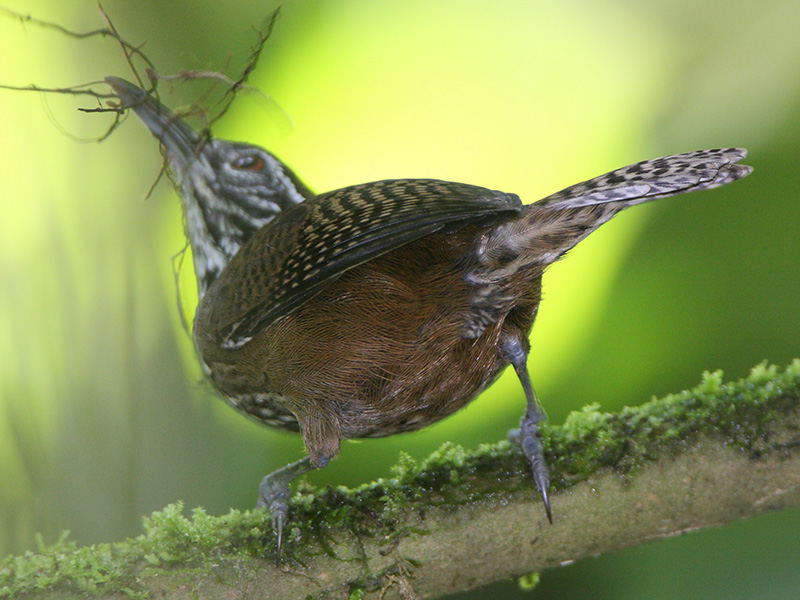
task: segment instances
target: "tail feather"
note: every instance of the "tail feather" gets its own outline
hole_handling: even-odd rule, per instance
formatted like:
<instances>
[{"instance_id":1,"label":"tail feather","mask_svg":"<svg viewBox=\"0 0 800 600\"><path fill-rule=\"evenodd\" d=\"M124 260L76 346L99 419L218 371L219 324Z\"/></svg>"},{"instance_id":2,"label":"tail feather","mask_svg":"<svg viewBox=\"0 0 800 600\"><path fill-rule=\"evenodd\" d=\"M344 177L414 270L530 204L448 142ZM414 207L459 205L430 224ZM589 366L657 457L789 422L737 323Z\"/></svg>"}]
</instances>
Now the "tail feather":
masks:
<instances>
[{"instance_id":1,"label":"tail feather","mask_svg":"<svg viewBox=\"0 0 800 600\"><path fill-rule=\"evenodd\" d=\"M495 228L488 237L482 249L481 261L487 268L496 256L503 256L507 262L510 255L516 256L516 265L505 265L504 271L530 264L549 264L555 261L585 237L620 211L630 206L673 195L720 186L746 176L752 171L752 167L735 163L747 156L747 150L736 148L697 151L649 160L634 164L569 187L528 206L524 214Z\"/></svg>"},{"instance_id":2,"label":"tail feather","mask_svg":"<svg viewBox=\"0 0 800 600\"><path fill-rule=\"evenodd\" d=\"M600 176L566 188L541 200L535 204L555 209L570 208L618 202L625 203L621 208L676 194L718 187L744 177L753 171L751 166L735 164L747 156L747 150L739 148L727 148L696 151L644 161L615 170Z\"/></svg>"},{"instance_id":3,"label":"tail feather","mask_svg":"<svg viewBox=\"0 0 800 600\"><path fill-rule=\"evenodd\" d=\"M498 225L484 236L474 252L474 262L465 279L473 286L472 309L465 335L472 338L480 335L488 324L494 321L517 301L508 285L515 274L526 273L533 278L540 276L546 266L556 261L598 227L629 206L681 193L717 187L744 177L753 170L750 166L734 164L748 155L744 149L729 148L698 151L649 160L625 167L567 188L528 206L521 215Z\"/></svg>"}]
</instances>

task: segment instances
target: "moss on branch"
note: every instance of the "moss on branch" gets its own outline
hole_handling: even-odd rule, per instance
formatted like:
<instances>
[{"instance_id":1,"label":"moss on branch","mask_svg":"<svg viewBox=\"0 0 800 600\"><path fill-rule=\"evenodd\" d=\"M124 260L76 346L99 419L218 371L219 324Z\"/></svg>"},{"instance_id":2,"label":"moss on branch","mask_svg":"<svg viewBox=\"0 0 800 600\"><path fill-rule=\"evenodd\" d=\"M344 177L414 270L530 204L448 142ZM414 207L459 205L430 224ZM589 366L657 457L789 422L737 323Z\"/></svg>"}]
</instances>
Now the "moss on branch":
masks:
<instances>
[{"instance_id":1,"label":"moss on branch","mask_svg":"<svg viewBox=\"0 0 800 600\"><path fill-rule=\"evenodd\" d=\"M306 486L293 498L290 529L281 566L275 566L275 543L268 514L263 511L234 511L216 518L197 508L187 518L179 502L144 519L145 534L123 542L82 547L66 540L0 562L0 598L79 598L87 595L110 598L252 598L307 598L430 597L548 568L569 560L612 550L686 530L720 524L771 509L800 505L800 359L784 369L761 364L746 379L724 384L721 372L706 373L698 387L610 415L591 406L572 414L562 426L546 426L543 435L551 470L556 523L548 527L522 455L506 441L468 451L448 443L420 464L403 455L390 477L353 489L331 488L315 491Z\"/></svg>"}]
</instances>

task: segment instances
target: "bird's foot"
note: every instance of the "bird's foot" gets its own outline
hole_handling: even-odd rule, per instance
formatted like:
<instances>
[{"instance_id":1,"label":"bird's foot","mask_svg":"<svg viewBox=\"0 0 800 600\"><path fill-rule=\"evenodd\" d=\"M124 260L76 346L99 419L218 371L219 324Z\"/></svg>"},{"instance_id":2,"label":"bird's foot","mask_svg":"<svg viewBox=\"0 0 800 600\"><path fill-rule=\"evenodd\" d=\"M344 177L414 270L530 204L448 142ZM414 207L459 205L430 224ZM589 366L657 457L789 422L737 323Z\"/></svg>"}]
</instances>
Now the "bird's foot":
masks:
<instances>
[{"instance_id":1,"label":"bird's foot","mask_svg":"<svg viewBox=\"0 0 800 600\"><path fill-rule=\"evenodd\" d=\"M550 478L544 455L544 451L538 424L542 420L526 414L521 420L519 428L509 431L508 437L511 442L520 446L531 465L534 483L542 496L548 520L552 525L552 513L549 498L549 488Z\"/></svg>"},{"instance_id":2,"label":"bird's foot","mask_svg":"<svg viewBox=\"0 0 800 600\"><path fill-rule=\"evenodd\" d=\"M276 472L264 477L259 487L259 498L257 504L257 508L268 508L271 517L273 530L277 537L277 555L276 562L280 561L284 528L288 520L288 503L291 496L291 491L288 483Z\"/></svg>"},{"instance_id":3,"label":"bird's foot","mask_svg":"<svg viewBox=\"0 0 800 600\"><path fill-rule=\"evenodd\" d=\"M289 507L288 505L291 494L289 484L297 477L315 468L310 458L306 457L288 465L264 477L259 488L259 498L257 502L257 508L267 508L271 515L273 529L277 537L277 547L276 562L280 563L283 534L288 518Z\"/></svg>"}]
</instances>

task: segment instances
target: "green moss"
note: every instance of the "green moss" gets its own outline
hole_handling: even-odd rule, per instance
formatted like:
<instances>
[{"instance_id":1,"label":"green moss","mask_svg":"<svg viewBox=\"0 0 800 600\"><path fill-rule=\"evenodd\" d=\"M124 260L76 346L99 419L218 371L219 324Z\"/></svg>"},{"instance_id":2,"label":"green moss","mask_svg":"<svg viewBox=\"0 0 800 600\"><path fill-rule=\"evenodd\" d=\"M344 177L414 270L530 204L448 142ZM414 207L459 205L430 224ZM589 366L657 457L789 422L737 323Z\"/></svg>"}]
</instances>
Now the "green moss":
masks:
<instances>
[{"instance_id":1,"label":"green moss","mask_svg":"<svg viewBox=\"0 0 800 600\"><path fill-rule=\"evenodd\" d=\"M531 591L535 589L540 582L540 574L538 573L528 574L517 579L517 583L519 588L524 591Z\"/></svg>"},{"instance_id":2,"label":"green moss","mask_svg":"<svg viewBox=\"0 0 800 600\"><path fill-rule=\"evenodd\" d=\"M0 564L0 597L17 597L22 594L52 588L65 582L72 588L88 594L94 594L109 589L114 589L132 598L145 597L137 590L136 577L149 571L175 564L199 563L221 555L251 555L263 549L264 531L271 531L270 518L261 511L250 513L235 511L220 517L211 517L201 509L194 509L191 520L184 517L182 503L176 503L144 519L145 534L122 543L104 544L78 548L73 542L66 541L66 536L51 546L41 546L38 552L30 552L18 557L9 557ZM219 547L223 539L226 546L224 550Z\"/></svg>"},{"instance_id":3,"label":"green moss","mask_svg":"<svg viewBox=\"0 0 800 600\"><path fill-rule=\"evenodd\" d=\"M612 467L624 472L632 471L643 462L669 451L676 451L695 440L699 434L723 436L727 445L735 445L754 454L764 451L763 438L768 425L781 413L797 409L800 390L800 360L796 360L783 371L764 363L753 368L748 378L732 383L724 383L722 372L704 373L701 383L694 389L656 399L639 406L626 408L616 414L602 413L595 404L572 414L561 428L549 428L545 441L546 447L555 449L556 469L572 478L589 475L600 467Z\"/></svg>"},{"instance_id":4,"label":"green moss","mask_svg":"<svg viewBox=\"0 0 800 600\"><path fill-rule=\"evenodd\" d=\"M781 449L781 442L766 435L770 423L791 412L796 416L800 402L800 359L783 370L765 363L755 367L747 379L724 384L721 372L705 373L700 384L693 389L611 414L600 411L594 404L572 414L562 426L544 425L543 434L555 490L564 490L602 467L633 475L642 463L690 446L700 435L721 437L726 445L733 445L756 456ZM432 507L452 508L499 493L532 488L528 467L518 450L506 441L484 445L471 452L449 443L420 463L402 454L390 477L352 489L337 487L317 491L305 484L292 500L292 520L285 547L285 560L303 564L318 554L338 557L329 532L350 532L361 539L372 538L390 553L398 538L409 533L403 511ZM187 518L179 502L145 519L143 535L120 543L80 547L63 537L54 544L0 561L0 598L19 598L29 593L63 586L90 595L113 589L131 598L144 598L138 579L179 565L187 573L208 571L205 564L234 564L242 556L275 559L275 544L269 516L265 511L233 511L217 518L198 508ZM378 573L368 573L353 583L351 597L381 588L388 580L409 574L415 565L406 560ZM365 555L348 559L367 563Z\"/></svg>"},{"instance_id":5,"label":"green moss","mask_svg":"<svg viewBox=\"0 0 800 600\"><path fill-rule=\"evenodd\" d=\"M365 593L363 589L359 588L354 588L348 596L348 600L363 600L365 597Z\"/></svg>"}]
</instances>

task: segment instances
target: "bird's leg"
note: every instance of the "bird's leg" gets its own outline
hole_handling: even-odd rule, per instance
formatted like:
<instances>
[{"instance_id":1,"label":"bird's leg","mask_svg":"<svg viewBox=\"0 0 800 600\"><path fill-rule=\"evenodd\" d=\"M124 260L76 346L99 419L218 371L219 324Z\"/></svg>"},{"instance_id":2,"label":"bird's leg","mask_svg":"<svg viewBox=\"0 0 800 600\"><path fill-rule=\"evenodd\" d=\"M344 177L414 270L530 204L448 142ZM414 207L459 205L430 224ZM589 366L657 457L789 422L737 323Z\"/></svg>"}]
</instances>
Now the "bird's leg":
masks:
<instances>
[{"instance_id":1,"label":"bird's leg","mask_svg":"<svg viewBox=\"0 0 800 600\"><path fill-rule=\"evenodd\" d=\"M264 477L259 487L259 498L257 504L257 508L267 508L270 512L273 528L277 536L277 561L280 561L283 532L288 516L288 504L291 494L289 484L296 478L303 474L316 468L309 455L297 461L289 464Z\"/></svg>"},{"instance_id":2,"label":"bird's leg","mask_svg":"<svg viewBox=\"0 0 800 600\"><path fill-rule=\"evenodd\" d=\"M526 411L520 422L520 428L509 432L509 439L520 446L531 465L534 481L542 496L548 520L552 524L552 515L548 492L549 488L549 475L544 455L543 447L539 430L539 423L547 418L534 390L527 368L527 349L517 337L506 335L500 341L501 356L513 366L523 388L527 402Z\"/></svg>"}]
</instances>

